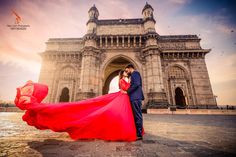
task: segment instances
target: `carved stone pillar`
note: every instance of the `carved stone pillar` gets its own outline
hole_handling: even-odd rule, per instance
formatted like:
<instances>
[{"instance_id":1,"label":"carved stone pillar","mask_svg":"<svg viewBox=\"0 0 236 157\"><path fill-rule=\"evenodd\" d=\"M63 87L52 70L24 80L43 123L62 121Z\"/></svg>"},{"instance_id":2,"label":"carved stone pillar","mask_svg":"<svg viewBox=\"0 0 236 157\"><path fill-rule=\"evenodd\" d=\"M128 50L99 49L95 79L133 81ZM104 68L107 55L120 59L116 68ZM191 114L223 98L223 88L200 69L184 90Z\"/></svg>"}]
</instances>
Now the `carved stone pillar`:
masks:
<instances>
[{"instance_id":1,"label":"carved stone pillar","mask_svg":"<svg viewBox=\"0 0 236 157\"><path fill-rule=\"evenodd\" d=\"M107 36L105 38L105 47L108 47L108 43Z\"/></svg>"},{"instance_id":2,"label":"carved stone pillar","mask_svg":"<svg viewBox=\"0 0 236 157\"><path fill-rule=\"evenodd\" d=\"M111 36L111 47L113 47L113 36Z\"/></svg>"},{"instance_id":3,"label":"carved stone pillar","mask_svg":"<svg viewBox=\"0 0 236 157\"><path fill-rule=\"evenodd\" d=\"M130 47L130 36L128 36L128 47Z\"/></svg>"},{"instance_id":4,"label":"carved stone pillar","mask_svg":"<svg viewBox=\"0 0 236 157\"><path fill-rule=\"evenodd\" d=\"M134 36L133 46L136 47L136 36Z\"/></svg>"},{"instance_id":5,"label":"carved stone pillar","mask_svg":"<svg viewBox=\"0 0 236 157\"><path fill-rule=\"evenodd\" d=\"M82 51L82 63L80 81L80 86L79 91L77 94L77 100L81 100L93 97L97 95L97 91L95 91L98 85L98 80L97 82L98 76L97 77L98 73L97 72L99 68L97 62L101 53L100 50L92 47L85 47Z\"/></svg>"},{"instance_id":6,"label":"carved stone pillar","mask_svg":"<svg viewBox=\"0 0 236 157\"><path fill-rule=\"evenodd\" d=\"M102 36L100 36L100 47L102 47Z\"/></svg>"},{"instance_id":7,"label":"carved stone pillar","mask_svg":"<svg viewBox=\"0 0 236 157\"><path fill-rule=\"evenodd\" d=\"M124 47L124 36L122 36L122 47Z\"/></svg>"},{"instance_id":8,"label":"carved stone pillar","mask_svg":"<svg viewBox=\"0 0 236 157\"><path fill-rule=\"evenodd\" d=\"M76 96L76 100L80 100L90 98L95 96L96 94L96 92L94 92L95 87L97 86L96 82L97 76L96 69L100 67L96 65L96 59L97 61L99 54L100 56L100 51L101 50L97 49L96 37L97 38L95 34L86 34L86 36L84 38L84 43L85 41L84 48L81 50L82 58L80 78L79 90Z\"/></svg>"},{"instance_id":9,"label":"carved stone pillar","mask_svg":"<svg viewBox=\"0 0 236 157\"><path fill-rule=\"evenodd\" d=\"M157 46L151 45L145 47L142 52L141 51L142 55L145 60L146 64L145 63L146 69L146 86L148 101L147 107L150 108L167 108L168 106L168 102L166 94L164 87L162 72L161 64L160 53Z\"/></svg>"},{"instance_id":10,"label":"carved stone pillar","mask_svg":"<svg viewBox=\"0 0 236 157\"><path fill-rule=\"evenodd\" d=\"M141 47L141 36L139 36L139 47Z\"/></svg>"},{"instance_id":11,"label":"carved stone pillar","mask_svg":"<svg viewBox=\"0 0 236 157\"><path fill-rule=\"evenodd\" d=\"M116 42L116 46L119 47L119 37L117 36Z\"/></svg>"}]
</instances>

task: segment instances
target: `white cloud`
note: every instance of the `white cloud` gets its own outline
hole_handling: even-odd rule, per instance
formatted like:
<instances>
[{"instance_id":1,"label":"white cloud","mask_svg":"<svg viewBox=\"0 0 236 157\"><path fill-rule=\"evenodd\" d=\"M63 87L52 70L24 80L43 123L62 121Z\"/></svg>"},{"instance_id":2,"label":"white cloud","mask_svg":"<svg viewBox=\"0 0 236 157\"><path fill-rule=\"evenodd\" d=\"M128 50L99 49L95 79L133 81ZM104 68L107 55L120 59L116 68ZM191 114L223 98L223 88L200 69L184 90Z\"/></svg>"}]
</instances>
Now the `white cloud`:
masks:
<instances>
[{"instance_id":1,"label":"white cloud","mask_svg":"<svg viewBox=\"0 0 236 157\"><path fill-rule=\"evenodd\" d=\"M171 2L177 4L182 4L180 5L186 4L191 2L191 0L168 0Z\"/></svg>"}]
</instances>

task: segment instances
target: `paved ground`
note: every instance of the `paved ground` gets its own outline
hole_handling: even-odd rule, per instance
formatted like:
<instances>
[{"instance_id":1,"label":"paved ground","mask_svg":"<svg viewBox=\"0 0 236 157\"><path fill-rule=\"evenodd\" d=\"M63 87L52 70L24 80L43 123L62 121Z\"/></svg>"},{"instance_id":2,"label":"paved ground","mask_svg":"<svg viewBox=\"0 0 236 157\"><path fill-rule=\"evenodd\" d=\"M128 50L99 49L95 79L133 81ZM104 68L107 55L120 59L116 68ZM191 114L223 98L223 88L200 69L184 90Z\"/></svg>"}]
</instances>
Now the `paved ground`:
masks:
<instances>
[{"instance_id":1,"label":"paved ground","mask_svg":"<svg viewBox=\"0 0 236 157\"><path fill-rule=\"evenodd\" d=\"M201 157L208 156L214 157L221 156L236 156L236 116L228 116L186 115L144 115L144 125L146 133L144 137L143 141L130 142L110 142L99 140L84 140L74 141L70 139L66 133L56 133L48 130L46 131L40 131L32 127L26 125L21 119L22 113L18 113L0 112L0 117L1 121L0 126L0 156L19 157L29 156L30 157L36 157L40 156L47 157L83 157L124 156L169 157L171 156L176 157L180 156L186 157L197 156Z\"/></svg>"}]
</instances>

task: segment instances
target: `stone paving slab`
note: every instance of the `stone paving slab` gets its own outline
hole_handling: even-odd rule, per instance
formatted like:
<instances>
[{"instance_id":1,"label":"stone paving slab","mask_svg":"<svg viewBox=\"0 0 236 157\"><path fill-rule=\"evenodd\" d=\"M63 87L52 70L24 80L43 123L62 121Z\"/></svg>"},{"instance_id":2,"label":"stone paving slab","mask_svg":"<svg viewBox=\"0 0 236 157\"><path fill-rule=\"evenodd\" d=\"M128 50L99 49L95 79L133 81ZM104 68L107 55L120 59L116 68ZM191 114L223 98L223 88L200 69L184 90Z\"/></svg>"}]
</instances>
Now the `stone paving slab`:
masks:
<instances>
[{"instance_id":1,"label":"stone paving slab","mask_svg":"<svg viewBox=\"0 0 236 157\"><path fill-rule=\"evenodd\" d=\"M150 114L173 114L171 115L176 114L182 114L180 115L184 114L187 115L185 114L194 115L235 115L236 117L236 110L216 109L176 109L176 111L172 111L169 109L147 109L147 113Z\"/></svg>"},{"instance_id":2,"label":"stone paving slab","mask_svg":"<svg viewBox=\"0 0 236 157\"><path fill-rule=\"evenodd\" d=\"M196 115L158 115L144 114L144 127L146 133L142 141L128 142L112 142L100 140L79 140L75 141L70 139L67 133L58 133L48 130L41 131L29 126L21 120L23 113L5 112L1 112L0 115L1 120L0 127L0 157L49 157L130 157L203 157L207 156L216 157L227 157L236 156L236 116L224 116Z\"/></svg>"}]
</instances>

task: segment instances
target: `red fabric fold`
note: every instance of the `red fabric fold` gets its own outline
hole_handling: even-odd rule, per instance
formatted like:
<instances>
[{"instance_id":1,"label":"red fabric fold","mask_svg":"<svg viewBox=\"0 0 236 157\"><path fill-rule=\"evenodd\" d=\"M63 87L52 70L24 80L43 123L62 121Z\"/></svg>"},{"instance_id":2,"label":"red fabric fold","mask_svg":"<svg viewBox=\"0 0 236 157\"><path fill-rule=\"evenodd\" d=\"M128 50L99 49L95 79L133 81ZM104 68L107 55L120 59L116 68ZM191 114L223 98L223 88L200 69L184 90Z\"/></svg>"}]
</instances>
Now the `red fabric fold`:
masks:
<instances>
[{"instance_id":1,"label":"red fabric fold","mask_svg":"<svg viewBox=\"0 0 236 157\"><path fill-rule=\"evenodd\" d=\"M99 139L117 141L132 141L136 140L136 130L131 106L130 101L128 95L120 92L113 93L77 102L61 103L40 103L46 96L48 92L48 86L39 83L27 82L23 87L17 88L17 94L15 100L16 106L23 110L27 110L26 111L22 118L27 124L35 127L42 130L46 129L50 129L57 132L68 132L68 133L72 139ZM131 84L122 79L120 81L120 86L122 90L127 90Z\"/></svg>"}]
</instances>

